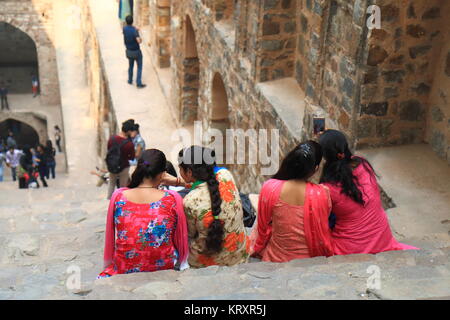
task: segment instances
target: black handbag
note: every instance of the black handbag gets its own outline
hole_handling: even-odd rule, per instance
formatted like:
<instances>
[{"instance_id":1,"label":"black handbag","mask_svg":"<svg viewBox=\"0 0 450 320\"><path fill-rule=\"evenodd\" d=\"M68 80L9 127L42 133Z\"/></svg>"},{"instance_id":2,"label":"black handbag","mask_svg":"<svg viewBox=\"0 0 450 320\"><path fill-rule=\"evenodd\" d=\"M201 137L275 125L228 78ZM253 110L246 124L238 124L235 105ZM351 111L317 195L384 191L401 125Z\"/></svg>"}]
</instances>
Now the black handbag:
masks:
<instances>
[{"instance_id":1,"label":"black handbag","mask_svg":"<svg viewBox=\"0 0 450 320\"><path fill-rule=\"evenodd\" d=\"M256 214L255 210L252 205L248 195L246 194L240 193L240 196L242 204L244 216L243 215L244 225L245 227L250 228L252 227L256 219Z\"/></svg>"},{"instance_id":2,"label":"black handbag","mask_svg":"<svg viewBox=\"0 0 450 320\"><path fill-rule=\"evenodd\" d=\"M126 57L129 59L138 59L140 57L141 51L139 50L128 50L127 48L126 53Z\"/></svg>"}]
</instances>

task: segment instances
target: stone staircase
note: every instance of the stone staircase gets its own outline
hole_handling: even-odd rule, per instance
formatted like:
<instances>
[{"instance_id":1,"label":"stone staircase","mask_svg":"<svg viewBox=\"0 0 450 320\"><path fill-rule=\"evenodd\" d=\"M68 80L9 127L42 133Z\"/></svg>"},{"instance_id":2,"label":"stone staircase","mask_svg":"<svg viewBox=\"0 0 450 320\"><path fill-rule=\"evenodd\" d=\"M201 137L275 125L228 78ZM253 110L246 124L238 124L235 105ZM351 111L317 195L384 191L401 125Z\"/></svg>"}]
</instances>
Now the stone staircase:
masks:
<instances>
[{"instance_id":1,"label":"stone staircase","mask_svg":"<svg viewBox=\"0 0 450 320\"><path fill-rule=\"evenodd\" d=\"M122 275L100 280L94 280L102 268L102 260L107 201L105 200L106 188L97 188L94 184L96 179L92 177L92 183L84 186L69 187L73 182L70 177L60 174L58 178L50 181L51 188L32 190L18 190L10 180L0 184L1 209L0 218L0 299L232 299L236 300L253 299L417 299L450 298L450 247L446 241L439 243L424 239L409 243L420 246L424 250L416 251L388 252L372 255L355 255L297 260L282 264L257 262L230 267L215 266L203 269L190 269L182 272L168 271ZM69 272L74 265L81 271L81 287L68 290L66 284L71 276ZM372 270L379 271L381 288L373 288L369 285L374 274Z\"/></svg>"},{"instance_id":2,"label":"stone staircase","mask_svg":"<svg viewBox=\"0 0 450 320\"><path fill-rule=\"evenodd\" d=\"M84 287L93 282L101 269L107 201L105 188L100 189L93 185L69 187L71 180L60 173L56 180L49 180L49 188L19 190L16 183L9 181L0 184L0 299L69 299L79 297L66 289L65 285L69 275L67 271L70 266L75 265L81 269L81 278Z\"/></svg>"}]
</instances>

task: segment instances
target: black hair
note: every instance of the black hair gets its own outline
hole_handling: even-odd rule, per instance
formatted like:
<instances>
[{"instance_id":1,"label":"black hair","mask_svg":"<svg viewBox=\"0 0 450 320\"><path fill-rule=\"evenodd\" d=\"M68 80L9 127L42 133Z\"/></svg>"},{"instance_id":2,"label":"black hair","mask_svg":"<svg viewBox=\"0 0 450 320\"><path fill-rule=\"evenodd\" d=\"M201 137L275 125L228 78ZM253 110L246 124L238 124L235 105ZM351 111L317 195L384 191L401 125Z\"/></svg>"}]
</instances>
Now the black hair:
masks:
<instances>
[{"instance_id":1,"label":"black hair","mask_svg":"<svg viewBox=\"0 0 450 320\"><path fill-rule=\"evenodd\" d=\"M141 132L139 131L140 125L136 123L135 122L134 129L133 131L137 131L139 133Z\"/></svg>"},{"instance_id":2,"label":"black hair","mask_svg":"<svg viewBox=\"0 0 450 320\"><path fill-rule=\"evenodd\" d=\"M166 164L166 172L171 175L175 177L178 177L177 173L173 165L170 161L167 161Z\"/></svg>"},{"instance_id":3,"label":"black hair","mask_svg":"<svg viewBox=\"0 0 450 320\"><path fill-rule=\"evenodd\" d=\"M371 164L366 159L359 157L353 155L349 148L347 140L345 136L342 132L335 130L327 130L320 137L319 142L323 149L324 157L326 161L322 172L321 183L330 183L342 186L342 193L345 194L361 205L365 204L358 179L353 174L352 162L354 161L365 168L373 176L377 176Z\"/></svg>"},{"instance_id":4,"label":"black hair","mask_svg":"<svg viewBox=\"0 0 450 320\"><path fill-rule=\"evenodd\" d=\"M208 229L206 241L206 254L214 254L221 251L224 237L224 229L223 222L217 218L221 212L221 207L222 201L219 190L219 185L214 171L215 163L215 151L211 149L198 146L192 146L189 148L182 149L179 153L179 166L185 170L191 170L194 178L198 180L205 181L207 184L210 196L212 214L214 218Z\"/></svg>"},{"instance_id":5,"label":"black hair","mask_svg":"<svg viewBox=\"0 0 450 320\"><path fill-rule=\"evenodd\" d=\"M46 148L50 150L50 152L53 148L52 141L51 140L47 140L46 144Z\"/></svg>"},{"instance_id":6,"label":"black hair","mask_svg":"<svg viewBox=\"0 0 450 320\"><path fill-rule=\"evenodd\" d=\"M129 16L126 16L125 20L127 24L128 25L132 25L134 21L133 16L131 15L127 15Z\"/></svg>"},{"instance_id":7,"label":"black hair","mask_svg":"<svg viewBox=\"0 0 450 320\"><path fill-rule=\"evenodd\" d=\"M58 130L60 130L59 126L57 125L55 125L54 128Z\"/></svg>"},{"instance_id":8,"label":"black hair","mask_svg":"<svg viewBox=\"0 0 450 320\"><path fill-rule=\"evenodd\" d=\"M298 145L284 158L278 172L273 177L274 179L283 180L288 180L295 179L306 180L312 176L315 172L316 167L319 166L322 159L322 147L316 142L312 141L308 141Z\"/></svg>"},{"instance_id":9,"label":"black hair","mask_svg":"<svg viewBox=\"0 0 450 320\"><path fill-rule=\"evenodd\" d=\"M40 144L37 144L36 148L36 152L39 147L42 151L39 153L45 153L46 148L43 146L45 145L43 145L39 143Z\"/></svg>"},{"instance_id":10,"label":"black hair","mask_svg":"<svg viewBox=\"0 0 450 320\"><path fill-rule=\"evenodd\" d=\"M31 148L29 145L25 145L22 150L23 150L23 154L20 159L19 162L21 167L26 171L30 173L31 171L32 173L32 157Z\"/></svg>"},{"instance_id":11,"label":"black hair","mask_svg":"<svg viewBox=\"0 0 450 320\"><path fill-rule=\"evenodd\" d=\"M134 131L135 125L133 118L122 123L122 127L121 131L125 133L130 131Z\"/></svg>"},{"instance_id":12,"label":"black hair","mask_svg":"<svg viewBox=\"0 0 450 320\"><path fill-rule=\"evenodd\" d=\"M127 186L130 188L136 188L142 183L145 178L153 179L166 170L166 157L162 151L155 149L148 149L143 152L137 163L137 166L135 170L132 175L130 184Z\"/></svg>"}]
</instances>

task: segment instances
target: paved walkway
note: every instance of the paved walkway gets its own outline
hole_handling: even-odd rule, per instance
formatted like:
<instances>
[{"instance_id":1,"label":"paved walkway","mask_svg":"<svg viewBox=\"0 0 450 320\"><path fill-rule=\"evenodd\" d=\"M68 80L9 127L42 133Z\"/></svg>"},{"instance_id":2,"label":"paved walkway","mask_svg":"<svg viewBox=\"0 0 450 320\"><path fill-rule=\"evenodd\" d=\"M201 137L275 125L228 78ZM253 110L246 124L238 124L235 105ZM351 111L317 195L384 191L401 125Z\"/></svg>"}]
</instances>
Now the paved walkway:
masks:
<instances>
[{"instance_id":1,"label":"paved walkway","mask_svg":"<svg viewBox=\"0 0 450 320\"><path fill-rule=\"evenodd\" d=\"M450 241L449 231L450 227L450 168L447 163L436 155L428 144L424 144L378 148L358 151L369 159L374 166L380 176L380 184L398 207L388 210L389 218L395 232L400 239L416 239L436 241L448 245Z\"/></svg>"},{"instance_id":2,"label":"paved walkway","mask_svg":"<svg viewBox=\"0 0 450 320\"><path fill-rule=\"evenodd\" d=\"M125 56L125 51L120 21L117 17L117 2L108 0L90 0L91 11L101 53L101 57L105 70L105 75L110 89L112 101L117 120L119 124L128 119L132 118L141 125L141 133L146 142L148 148L156 148L162 150L169 158L172 151L177 152L181 148L177 147L178 139L171 140L172 135L176 133L177 127L159 83L156 72L147 51L142 43L142 49L144 58L143 81L148 86L143 89L137 89L135 85L131 86L127 82L128 61Z\"/></svg>"},{"instance_id":3,"label":"paved walkway","mask_svg":"<svg viewBox=\"0 0 450 320\"><path fill-rule=\"evenodd\" d=\"M55 26L59 26L55 29L55 37L56 41L55 45L58 63L58 73L60 84L61 99L64 127L66 142L66 148L69 170L69 175L74 179L70 179L70 185L84 184L88 181L92 181L89 171L94 169L97 163L96 138L97 133L94 120L90 115L89 105L90 101L89 88L87 84L83 58L81 54L81 31L76 23L71 24L67 23L67 17L73 13L72 1L68 0L59 0L54 3ZM71 16L75 23L77 18L81 22L81 17Z\"/></svg>"}]
</instances>

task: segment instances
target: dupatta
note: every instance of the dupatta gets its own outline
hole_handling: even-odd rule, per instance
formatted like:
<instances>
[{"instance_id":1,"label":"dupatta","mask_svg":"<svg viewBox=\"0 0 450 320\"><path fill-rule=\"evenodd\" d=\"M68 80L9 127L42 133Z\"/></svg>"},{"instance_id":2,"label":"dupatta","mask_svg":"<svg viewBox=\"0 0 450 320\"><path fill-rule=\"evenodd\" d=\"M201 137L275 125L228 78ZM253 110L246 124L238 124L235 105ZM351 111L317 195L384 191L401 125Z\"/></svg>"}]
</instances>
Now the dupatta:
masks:
<instances>
[{"instance_id":1,"label":"dupatta","mask_svg":"<svg viewBox=\"0 0 450 320\"><path fill-rule=\"evenodd\" d=\"M329 190L322 186L311 183L307 183L304 207L304 229L309 251L311 257L322 256L330 256L334 255L334 249L331 234L331 230L329 227L329 217L331 209Z\"/></svg>"},{"instance_id":2,"label":"dupatta","mask_svg":"<svg viewBox=\"0 0 450 320\"><path fill-rule=\"evenodd\" d=\"M186 218L185 216L182 197L176 192L168 189L168 193L175 197L176 202L177 224L174 235L174 245L178 252L180 264L185 264L187 260L189 252L187 224ZM104 268L108 267L112 262L115 249L115 227L114 214L115 204L117 199L123 191L128 190L128 188L120 188L113 193L109 204L106 225L104 257Z\"/></svg>"},{"instance_id":3,"label":"dupatta","mask_svg":"<svg viewBox=\"0 0 450 320\"><path fill-rule=\"evenodd\" d=\"M329 191L322 186L307 182L304 209L304 230L309 252L311 257L320 256L329 256L333 255L333 247L331 235L331 231L329 228L328 219L331 209L329 197ZM257 225L255 226L256 232L253 248L253 254L261 255L272 235L272 212L273 208L279 199L282 187L285 182L284 180L269 179L263 186L259 197L258 206L258 216Z\"/></svg>"}]
</instances>

